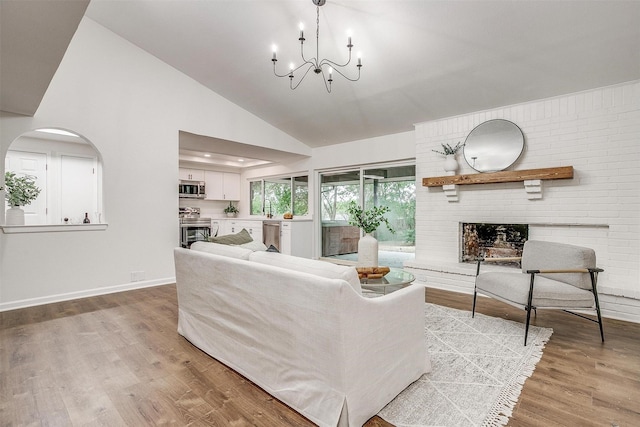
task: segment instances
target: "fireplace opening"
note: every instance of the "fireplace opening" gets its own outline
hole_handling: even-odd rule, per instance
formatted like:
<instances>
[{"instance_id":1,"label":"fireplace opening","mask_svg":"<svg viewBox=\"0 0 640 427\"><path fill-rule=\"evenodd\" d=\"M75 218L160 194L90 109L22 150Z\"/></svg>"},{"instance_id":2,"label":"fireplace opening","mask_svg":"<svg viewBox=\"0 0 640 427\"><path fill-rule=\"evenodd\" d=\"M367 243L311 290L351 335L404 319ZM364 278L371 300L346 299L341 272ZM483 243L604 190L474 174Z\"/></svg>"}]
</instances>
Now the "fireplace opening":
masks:
<instances>
[{"instance_id":1,"label":"fireplace opening","mask_svg":"<svg viewBox=\"0 0 640 427\"><path fill-rule=\"evenodd\" d=\"M517 257L521 256L523 247L528 238L528 224L506 224L484 223L461 223L461 253L460 262L476 263L478 257L492 258L501 257ZM507 263L504 265L515 265L512 263Z\"/></svg>"}]
</instances>

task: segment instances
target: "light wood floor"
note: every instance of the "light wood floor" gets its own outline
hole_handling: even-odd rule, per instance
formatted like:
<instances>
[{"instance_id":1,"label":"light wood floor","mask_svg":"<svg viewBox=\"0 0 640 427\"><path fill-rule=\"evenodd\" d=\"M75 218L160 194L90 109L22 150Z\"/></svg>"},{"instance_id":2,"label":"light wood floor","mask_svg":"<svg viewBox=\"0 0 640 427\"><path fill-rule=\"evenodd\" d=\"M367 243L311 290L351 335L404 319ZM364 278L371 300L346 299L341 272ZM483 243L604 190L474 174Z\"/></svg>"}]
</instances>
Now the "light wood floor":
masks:
<instances>
[{"instance_id":1,"label":"light wood floor","mask_svg":"<svg viewBox=\"0 0 640 427\"><path fill-rule=\"evenodd\" d=\"M112 426L174 425L207 426L307 426L311 423L242 377L203 353L177 334L177 298L174 284L0 313L0 426L42 425L61 426L101 425ZM554 333L532 377L527 380L509 426L640 426L640 325L605 319L605 344L600 343L597 325L567 314L553 311L540 311L534 321L536 325L554 328ZM426 301L456 308L471 309L471 296L429 289ZM477 311L522 322L524 313L503 304L482 298ZM365 426L389 426L382 420L375 416Z\"/></svg>"}]
</instances>

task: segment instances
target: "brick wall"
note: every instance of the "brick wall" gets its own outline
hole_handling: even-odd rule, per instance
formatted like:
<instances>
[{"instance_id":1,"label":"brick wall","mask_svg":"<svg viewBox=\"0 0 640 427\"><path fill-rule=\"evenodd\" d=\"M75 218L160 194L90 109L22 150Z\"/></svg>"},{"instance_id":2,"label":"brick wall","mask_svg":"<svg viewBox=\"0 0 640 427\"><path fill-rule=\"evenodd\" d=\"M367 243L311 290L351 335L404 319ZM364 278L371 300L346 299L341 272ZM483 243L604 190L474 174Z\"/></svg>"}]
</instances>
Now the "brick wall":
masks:
<instances>
[{"instance_id":1,"label":"brick wall","mask_svg":"<svg viewBox=\"0 0 640 427\"><path fill-rule=\"evenodd\" d=\"M415 126L417 187L416 234L416 259L408 265L416 275L418 280L434 286L472 292L474 271L471 265L458 263L460 244L458 235L460 222L530 223L530 239L565 242L592 247L596 250L599 265L606 270L600 277L600 292L616 298L640 298L640 81L628 83L419 124ZM543 181L541 200L528 200L523 183L488 184L457 186L458 202L449 202L441 187L421 187L421 178L444 175L443 158L430 150L441 148L440 144L462 142L475 126L489 119L504 119L512 121L522 129L525 137L525 150L511 170L574 166L574 179ZM458 157L461 174L474 173L460 153Z\"/></svg>"}]
</instances>

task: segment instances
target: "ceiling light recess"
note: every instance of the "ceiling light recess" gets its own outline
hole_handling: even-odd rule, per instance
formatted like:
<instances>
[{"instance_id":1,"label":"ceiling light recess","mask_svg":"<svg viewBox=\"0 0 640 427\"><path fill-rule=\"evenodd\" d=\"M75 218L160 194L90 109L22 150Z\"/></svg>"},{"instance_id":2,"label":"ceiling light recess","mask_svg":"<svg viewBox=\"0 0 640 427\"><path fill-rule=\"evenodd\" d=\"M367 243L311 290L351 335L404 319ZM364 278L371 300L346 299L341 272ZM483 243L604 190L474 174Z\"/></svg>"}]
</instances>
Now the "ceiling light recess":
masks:
<instances>
[{"instance_id":1,"label":"ceiling light recess","mask_svg":"<svg viewBox=\"0 0 640 427\"><path fill-rule=\"evenodd\" d=\"M277 54L277 46L273 44L273 54L272 58L274 74L278 77L289 77L290 81L290 88L293 90L297 88L305 78L309 71L313 70L315 74L322 75L327 92L331 93L331 86L333 79L333 70L346 79L354 82L360 80L360 71L362 66L360 54L358 55L357 62L357 77L352 79L339 70L350 64L353 46L351 37L349 34L347 43L348 53L348 60L343 64L339 64L333 61L326 59L319 60L319 7L324 5L327 0L311 0L315 4L317 9L316 30L316 57L308 59L304 56L304 34L303 25L300 23L300 32L299 39L301 46L301 54L303 63L299 66L295 68L295 64L291 63L289 73L280 75L276 70ZM307 68L302 71L302 76L294 85L294 73L303 68ZM328 77L326 77L325 70L327 71Z\"/></svg>"}]
</instances>

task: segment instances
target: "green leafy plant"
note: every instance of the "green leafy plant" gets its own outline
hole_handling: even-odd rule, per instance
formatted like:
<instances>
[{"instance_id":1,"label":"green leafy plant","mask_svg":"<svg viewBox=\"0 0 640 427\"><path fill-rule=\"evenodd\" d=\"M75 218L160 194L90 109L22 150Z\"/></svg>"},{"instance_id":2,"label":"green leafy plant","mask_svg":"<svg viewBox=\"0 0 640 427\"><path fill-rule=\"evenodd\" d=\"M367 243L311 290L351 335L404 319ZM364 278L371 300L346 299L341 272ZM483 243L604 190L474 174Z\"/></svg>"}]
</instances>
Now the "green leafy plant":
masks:
<instances>
[{"instance_id":1,"label":"green leafy plant","mask_svg":"<svg viewBox=\"0 0 640 427\"><path fill-rule=\"evenodd\" d=\"M229 202L229 206L227 206L224 210L225 213L237 213L240 211L231 203L233 202Z\"/></svg>"},{"instance_id":2,"label":"green leafy plant","mask_svg":"<svg viewBox=\"0 0 640 427\"><path fill-rule=\"evenodd\" d=\"M434 152L443 155L453 155L457 153L460 149L464 147L464 143L459 142L454 146L449 145L451 144L445 143L447 144L443 143L441 145L443 149L442 151L438 150L431 150Z\"/></svg>"},{"instance_id":3,"label":"green leafy plant","mask_svg":"<svg viewBox=\"0 0 640 427\"><path fill-rule=\"evenodd\" d=\"M368 210L364 210L359 206L357 205L355 201L351 201L347 207L347 211L349 215L349 224L363 229L365 233L373 233L383 222L392 234L394 231L390 225L385 215L391 209L387 206L380 207L376 206Z\"/></svg>"},{"instance_id":4,"label":"green leafy plant","mask_svg":"<svg viewBox=\"0 0 640 427\"><path fill-rule=\"evenodd\" d=\"M40 193L41 189L35 185L35 177L26 175L19 177L13 172L5 172L5 185L4 189L6 190L5 197L10 206L24 206L28 205L37 198Z\"/></svg>"}]
</instances>

